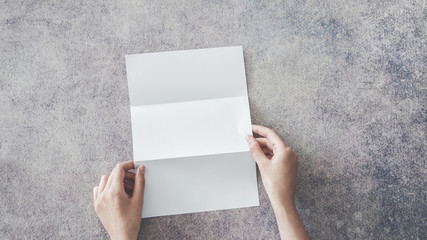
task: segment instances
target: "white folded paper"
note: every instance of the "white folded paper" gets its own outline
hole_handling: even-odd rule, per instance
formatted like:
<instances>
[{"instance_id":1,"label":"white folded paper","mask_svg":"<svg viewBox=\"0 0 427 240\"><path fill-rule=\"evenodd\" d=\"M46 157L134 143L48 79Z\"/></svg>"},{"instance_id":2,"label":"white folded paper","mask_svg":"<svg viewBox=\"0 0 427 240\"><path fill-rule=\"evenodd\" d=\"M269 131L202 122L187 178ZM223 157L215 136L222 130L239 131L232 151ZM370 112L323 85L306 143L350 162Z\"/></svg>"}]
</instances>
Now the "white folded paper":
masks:
<instances>
[{"instance_id":1,"label":"white folded paper","mask_svg":"<svg viewBox=\"0 0 427 240\"><path fill-rule=\"evenodd\" d=\"M136 166L143 164L146 166L146 185L142 218L177 214L255 206L259 205L255 163L249 151L245 136L252 134L242 47L226 47L205 49L126 55L126 65L130 100L134 162Z\"/></svg>"}]
</instances>

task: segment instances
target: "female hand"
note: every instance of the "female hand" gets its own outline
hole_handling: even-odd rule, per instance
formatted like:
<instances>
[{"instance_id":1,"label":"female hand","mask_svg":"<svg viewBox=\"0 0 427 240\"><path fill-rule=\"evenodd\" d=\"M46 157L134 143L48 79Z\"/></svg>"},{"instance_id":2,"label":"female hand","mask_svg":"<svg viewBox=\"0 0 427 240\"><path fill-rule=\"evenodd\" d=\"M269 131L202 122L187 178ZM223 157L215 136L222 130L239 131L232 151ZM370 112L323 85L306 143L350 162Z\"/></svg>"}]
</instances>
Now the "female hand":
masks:
<instances>
[{"instance_id":1,"label":"female hand","mask_svg":"<svg viewBox=\"0 0 427 240\"><path fill-rule=\"evenodd\" d=\"M136 239L140 228L144 194L145 180L144 174L145 170L145 166L140 166L136 171L136 173L128 172L135 167L133 161L128 161L117 165L113 170L110 176L106 175L102 176L99 186L93 188L94 206L95 210L103 225L112 239Z\"/></svg>"},{"instance_id":2,"label":"female hand","mask_svg":"<svg viewBox=\"0 0 427 240\"><path fill-rule=\"evenodd\" d=\"M256 161L260 171L263 183L272 205L278 225L281 239L310 239L299 216L294 203L298 163L298 156L281 139L273 130L257 125L252 125L253 132L265 138L255 138L249 135L247 137L251 153Z\"/></svg>"},{"instance_id":3,"label":"female hand","mask_svg":"<svg viewBox=\"0 0 427 240\"><path fill-rule=\"evenodd\" d=\"M247 137L250 149L258 165L264 186L269 197L273 205L281 203L289 204L294 202L296 183L298 164L298 155L292 151L273 130L259 125L252 125L253 132L264 137L265 138L255 138L249 135Z\"/></svg>"}]
</instances>

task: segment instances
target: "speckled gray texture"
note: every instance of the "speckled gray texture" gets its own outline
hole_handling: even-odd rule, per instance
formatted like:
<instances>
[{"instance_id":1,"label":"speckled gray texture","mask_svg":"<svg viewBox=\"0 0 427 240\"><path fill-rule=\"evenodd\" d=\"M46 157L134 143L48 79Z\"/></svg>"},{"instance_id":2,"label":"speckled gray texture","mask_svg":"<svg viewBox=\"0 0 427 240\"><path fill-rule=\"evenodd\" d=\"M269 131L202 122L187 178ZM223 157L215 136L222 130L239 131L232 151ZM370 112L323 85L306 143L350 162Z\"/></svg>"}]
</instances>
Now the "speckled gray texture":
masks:
<instances>
[{"instance_id":1,"label":"speckled gray texture","mask_svg":"<svg viewBox=\"0 0 427 240\"><path fill-rule=\"evenodd\" d=\"M133 1L127 0L81 1L0 1L0 7L0 239L104 239L108 236L93 211L92 189L98 182L101 175L109 172L115 164L132 158L130 112L124 58L125 54L236 45L243 45L253 122L274 128L301 157L297 188L297 207L312 239L425 239L427 226L426 200L427 56L426 38L427 10L425 0L368 1L213 1ZM259 178L260 207L144 219L140 236L144 239L279 239L275 218Z\"/></svg>"}]
</instances>

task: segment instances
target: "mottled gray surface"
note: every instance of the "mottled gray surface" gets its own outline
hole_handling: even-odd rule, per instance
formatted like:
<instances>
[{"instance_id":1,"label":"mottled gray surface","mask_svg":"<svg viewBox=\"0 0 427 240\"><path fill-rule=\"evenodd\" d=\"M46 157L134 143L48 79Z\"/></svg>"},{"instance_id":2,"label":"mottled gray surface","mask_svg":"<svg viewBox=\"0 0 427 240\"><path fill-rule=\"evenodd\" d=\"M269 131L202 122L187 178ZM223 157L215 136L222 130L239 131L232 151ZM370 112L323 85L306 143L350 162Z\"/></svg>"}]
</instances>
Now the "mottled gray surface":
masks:
<instances>
[{"instance_id":1,"label":"mottled gray surface","mask_svg":"<svg viewBox=\"0 0 427 240\"><path fill-rule=\"evenodd\" d=\"M109 172L115 164L132 158L131 127L124 54L237 45L244 46L249 92L253 122L274 128L301 157L297 190L297 206L312 239L424 239L426 235L426 184L427 58L426 35L427 10L425 1L332 1L259 2L235 1L122 1L118 0L90 1L9 1L1 0L0 8L0 239L91 239L108 238L93 210L91 189L97 184L101 175ZM259 180L261 207L154 218L143 220L141 238L146 239L279 239L274 214Z\"/></svg>"}]
</instances>

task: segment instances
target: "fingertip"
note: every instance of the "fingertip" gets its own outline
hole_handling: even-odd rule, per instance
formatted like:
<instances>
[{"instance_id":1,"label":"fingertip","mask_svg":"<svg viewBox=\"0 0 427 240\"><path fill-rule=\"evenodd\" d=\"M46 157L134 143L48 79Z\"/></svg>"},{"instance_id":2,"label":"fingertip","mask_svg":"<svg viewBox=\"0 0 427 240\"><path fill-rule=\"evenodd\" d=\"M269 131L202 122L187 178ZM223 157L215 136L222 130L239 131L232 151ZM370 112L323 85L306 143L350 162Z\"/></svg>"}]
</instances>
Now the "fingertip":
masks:
<instances>
[{"instance_id":1,"label":"fingertip","mask_svg":"<svg viewBox=\"0 0 427 240\"><path fill-rule=\"evenodd\" d=\"M249 148L253 150L258 150L258 147L260 150L260 146L256 138L251 135L246 136L248 137L248 140Z\"/></svg>"},{"instance_id":2,"label":"fingertip","mask_svg":"<svg viewBox=\"0 0 427 240\"><path fill-rule=\"evenodd\" d=\"M121 166L121 163L117 163L116 165L111 172L110 176L111 175L113 175L113 173L119 170L120 170Z\"/></svg>"},{"instance_id":3,"label":"fingertip","mask_svg":"<svg viewBox=\"0 0 427 240\"><path fill-rule=\"evenodd\" d=\"M249 145L252 141L252 137L251 139L252 136L251 135L247 135L245 138L245 139Z\"/></svg>"},{"instance_id":4,"label":"fingertip","mask_svg":"<svg viewBox=\"0 0 427 240\"><path fill-rule=\"evenodd\" d=\"M142 165L138 167L138 170L141 175L144 175L145 173L145 167L146 166Z\"/></svg>"},{"instance_id":5,"label":"fingertip","mask_svg":"<svg viewBox=\"0 0 427 240\"><path fill-rule=\"evenodd\" d=\"M261 125L252 124L252 130L255 130L259 128L260 126Z\"/></svg>"}]
</instances>

